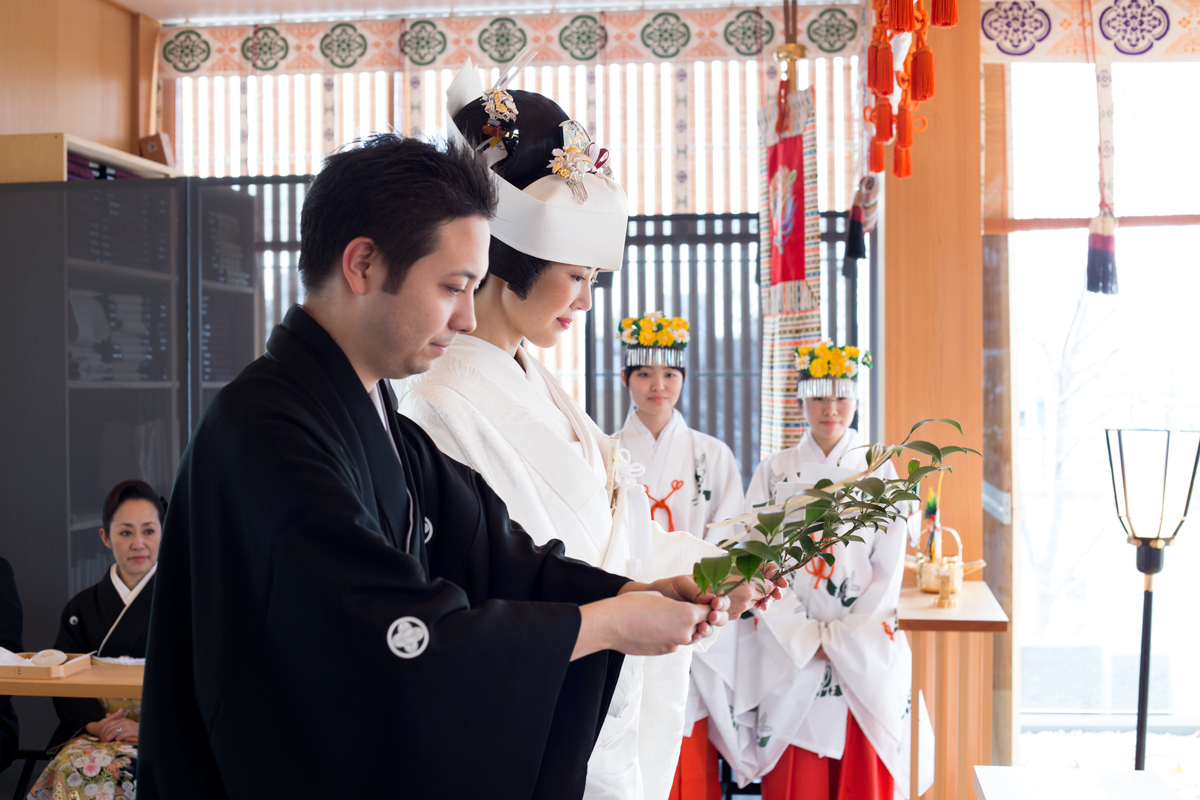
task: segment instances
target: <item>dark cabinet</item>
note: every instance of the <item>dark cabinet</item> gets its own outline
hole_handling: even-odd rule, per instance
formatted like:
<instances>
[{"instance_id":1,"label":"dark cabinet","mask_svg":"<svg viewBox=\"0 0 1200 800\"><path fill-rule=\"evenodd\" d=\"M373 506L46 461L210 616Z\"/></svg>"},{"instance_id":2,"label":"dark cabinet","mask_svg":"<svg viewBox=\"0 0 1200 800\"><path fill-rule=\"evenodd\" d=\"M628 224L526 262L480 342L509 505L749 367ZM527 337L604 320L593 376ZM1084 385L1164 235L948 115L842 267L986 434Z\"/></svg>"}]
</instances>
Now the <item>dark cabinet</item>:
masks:
<instances>
[{"instance_id":1,"label":"dark cabinet","mask_svg":"<svg viewBox=\"0 0 1200 800\"><path fill-rule=\"evenodd\" d=\"M262 340L255 246L256 205L244 186L208 185L199 178L2 185L0 193L0 341L6 342L0 393L0 526L0 554L12 561L25 608L26 644L35 649L52 646L62 606L70 596L101 579L113 560L98 536L103 499L117 482L138 477L168 497L180 455L199 416L216 391L258 355Z\"/></svg>"}]
</instances>

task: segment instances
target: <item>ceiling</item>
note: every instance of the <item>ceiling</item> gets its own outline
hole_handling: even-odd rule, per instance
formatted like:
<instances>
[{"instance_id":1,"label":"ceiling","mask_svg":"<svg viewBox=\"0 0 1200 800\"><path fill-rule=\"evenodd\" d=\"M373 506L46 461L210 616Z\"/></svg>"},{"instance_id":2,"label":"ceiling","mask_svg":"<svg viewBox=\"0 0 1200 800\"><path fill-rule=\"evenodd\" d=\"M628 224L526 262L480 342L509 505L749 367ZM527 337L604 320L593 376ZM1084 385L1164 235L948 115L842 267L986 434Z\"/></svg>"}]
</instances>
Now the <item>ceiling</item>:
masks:
<instances>
[{"instance_id":1,"label":"ceiling","mask_svg":"<svg viewBox=\"0 0 1200 800\"><path fill-rule=\"evenodd\" d=\"M750 0L616 0L123 0L123 4L166 24L208 24L222 22L246 22L295 21L309 19L370 17L421 14L442 15L452 11L466 14L487 13L514 13L580 9L597 10L630 8L677 7L720 7L765 5ZM830 5L832 0L800 0L801 5Z\"/></svg>"}]
</instances>

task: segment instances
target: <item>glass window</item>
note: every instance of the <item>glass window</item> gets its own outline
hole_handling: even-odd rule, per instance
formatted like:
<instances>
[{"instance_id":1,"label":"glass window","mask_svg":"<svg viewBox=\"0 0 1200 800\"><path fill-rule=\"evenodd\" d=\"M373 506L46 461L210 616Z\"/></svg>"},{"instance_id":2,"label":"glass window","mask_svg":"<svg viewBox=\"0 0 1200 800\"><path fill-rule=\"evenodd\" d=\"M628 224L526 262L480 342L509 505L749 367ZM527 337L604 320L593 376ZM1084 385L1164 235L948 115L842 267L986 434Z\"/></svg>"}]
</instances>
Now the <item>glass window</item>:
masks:
<instances>
[{"instance_id":1,"label":"glass window","mask_svg":"<svg viewBox=\"0 0 1200 800\"><path fill-rule=\"evenodd\" d=\"M1200 163L1196 151L1200 136L1200 105L1195 101L1200 89L1200 63L1118 63L1113 64L1114 136L1114 199L1118 215L1171 215L1200 213Z\"/></svg>"},{"instance_id":2,"label":"glass window","mask_svg":"<svg viewBox=\"0 0 1200 800\"><path fill-rule=\"evenodd\" d=\"M1188 355L1196 324L1193 298L1200 295L1200 227L1120 229L1117 242L1120 294L1111 297L1084 292L1086 231L1078 230L1017 233L1009 239L1016 326L1020 443L1022 586L1022 707L1026 714L1076 711L1132 713L1136 706L1143 582L1134 565L1134 553L1116 520L1103 431L1105 427L1194 428L1200 426L1200 376ZM1200 690L1188 676L1200 660L1200 640L1175 634L1194 627L1195 576L1200 570L1200 524L1182 530L1156 583L1151 709L1200 720Z\"/></svg>"},{"instance_id":3,"label":"glass window","mask_svg":"<svg viewBox=\"0 0 1200 800\"><path fill-rule=\"evenodd\" d=\"M1020 595L1022 763L1040 766L1133 767L1143 581L1116 517L1103 430L1120 426L1186 429L1200 428L1200 374L1192 357L1200 282L1200 226L1186 227L1128 227L1117 230L1116 252L1119 294L1106 297L1085 292L1087 230L1077 229L1016 233L1009 236L1015 384L1020 426L1016 457L1020 502ZM1098 210L1094 71L1090 65L1019 64L1011 67L1015 217L1093 217ZM1200 64L1121 64L1114 66L1115 199L1119 215L1174 215L1200 212L1194 189L1200 178L1193 154L1200 111L1181 87L1200 85ZM1155 582L1147 768L1161 773L1185 797L1200 792L1200 687L1193 679L1200 656L1200 641L1195 637L1196 575L1200 570L1200 523L1185 525Z\"/></svg>"},{"instance_id":4,"label":"glass window","mask_svg":"<svg viewBox=\"0 0 1200 800\"><path fill-rule=\"evenodd\" d=\"M1014 168L1013 215L1019 218L1050 217L1094 217L1098 212L1098 126L1094 67L1087 64L1030 64L1011 65L1012 152Z\"/></svg>"}]
</instances>

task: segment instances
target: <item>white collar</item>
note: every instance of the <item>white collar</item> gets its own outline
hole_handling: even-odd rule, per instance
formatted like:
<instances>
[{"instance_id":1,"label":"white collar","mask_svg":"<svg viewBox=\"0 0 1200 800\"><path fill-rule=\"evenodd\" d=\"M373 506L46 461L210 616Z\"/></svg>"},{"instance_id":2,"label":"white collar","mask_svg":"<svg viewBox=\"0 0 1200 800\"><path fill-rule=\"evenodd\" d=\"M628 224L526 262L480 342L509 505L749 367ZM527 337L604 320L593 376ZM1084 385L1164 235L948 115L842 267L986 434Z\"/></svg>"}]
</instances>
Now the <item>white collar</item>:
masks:
<instances>
[{"instance_id":1,"label":"white collar","mask_svg":"<svg viewBox=\"0 0 1200 800\"><path fill-rule=\"evenodd\" d=\"M841 438L827 456L810 432L806 431L805 437L813 454L819 463L830 465L837 465L850 448L858 444L858 435L856 430L848 427Z\"/></svg>"},{"instance_id":2,"label":"white collar","mask_svg":"<svg viewBox=\"0 0 1200 800\"><path fill-rule=\"evenodd\" d=\"M526 370L518 360L519 356L511 355L497 346L481 338L465 334L459 334L455 339L452 347L456 345L473 350L477 356L486 358L490 367L494 363L503 371L511 373L509 377L519 377L524 380L528 378Z\"/></svg>"},{"instance_id":3,"label":"white collar","mask_svg":"<svg viewBox=\"0 0 1200 800\"><path fill-rule=\"evenodd\" d=\"M125 606L128 606L135 600L149 580L155 574L157 567L157 562L147 574L131 589L127 587L120 577L117 565L113 564L110 569L110 578Z\"/></svg>"},{"instance_id":4,"label":"white collar","mask_svg":"<svg viewBox=\"0 0 1200 800\"><path fill-rule=\"evenodd\" d=\"M687 428L686 423L678 409L673 409L671 418L656 437L639 417L636 405L631 405L627 418L625 427L637 436L644 437L651 451L656 451L660 442L669 440L676 427L681 426Z\"/></svg>"}]
</instances>

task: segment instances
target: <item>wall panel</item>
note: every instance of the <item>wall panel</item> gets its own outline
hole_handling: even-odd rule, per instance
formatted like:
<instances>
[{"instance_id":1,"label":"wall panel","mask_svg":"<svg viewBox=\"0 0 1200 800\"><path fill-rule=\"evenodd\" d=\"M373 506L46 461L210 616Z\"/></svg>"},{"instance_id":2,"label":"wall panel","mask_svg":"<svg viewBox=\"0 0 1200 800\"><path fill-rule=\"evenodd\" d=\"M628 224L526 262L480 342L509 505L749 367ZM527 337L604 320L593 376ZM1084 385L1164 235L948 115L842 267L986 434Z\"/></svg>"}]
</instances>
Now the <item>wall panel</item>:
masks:
<instances>
[{"instance_id":1,"label":"wall panel","mask_svg":"<svg viewBox=\"0 0 1200 800\"><path fill-rule=\"evenodd\" d=\"M917 134L913 154L913 177L901 180L888 175L886 187L885 254L886 285L884 350L886 361L885 436L888 442L901 440L915 421L944 416L958 420L966 430L965 444L982 450L983 429L982 366L982 276L980 58L977 27L970 22L979 16L979 0L959 0L960 25L952 29L932 29L928 40L936 56L936 96L918 111L930 121L928 131ZM960 531L967 561L982 556L982 459L956 456L953 472L944 479L943 523ZM941 426L926 430L941 443L961 443L954 429Z\"/></svg>"},{"instance_id":2,"label":"wall panel","mask_svg":"<svg viewBox=\"0 0 1200 800\"><path fill-rule=\"evenodd\" d=\"M134 36L137 15L107 0L0 0L0 133L31 133L64 132L130 152L138 129L136 124Z\"/></svg>"}]
</instances>

